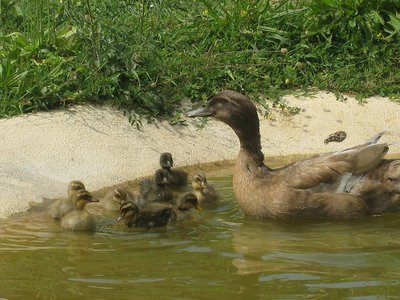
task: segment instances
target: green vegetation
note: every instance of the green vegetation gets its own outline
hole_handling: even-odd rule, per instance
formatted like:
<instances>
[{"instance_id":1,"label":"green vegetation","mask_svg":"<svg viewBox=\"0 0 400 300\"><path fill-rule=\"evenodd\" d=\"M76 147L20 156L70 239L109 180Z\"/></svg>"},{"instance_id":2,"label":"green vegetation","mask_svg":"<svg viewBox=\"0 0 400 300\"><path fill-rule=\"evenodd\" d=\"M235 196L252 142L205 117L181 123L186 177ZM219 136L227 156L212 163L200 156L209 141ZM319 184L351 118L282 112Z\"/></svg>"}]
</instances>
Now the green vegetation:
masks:
<instances>
[{"instance_id":1,"label":"green vegetation","mask_svg":"<svg viewBox=\"0 0 400 300\"><path fill-rule=\"evenodd\" d=\"M190 1L180 0L80 0L0 0L0 117L58 107L82 102L110 103L131 113L132 122L138 121L137 114L148 117L163 117L179 121L179 105L183 99L202 100L215 91L225 88L240 90L254 95L267 94L274 103L280 105L279 98L285 90L317 88L340 93L353 93L361 97L376 94L395 97L400 96L400 0L285 0L279 1L257 0ZM263 102L264 107L268 108L270 104Z\"/></svg>"}]
</instances>

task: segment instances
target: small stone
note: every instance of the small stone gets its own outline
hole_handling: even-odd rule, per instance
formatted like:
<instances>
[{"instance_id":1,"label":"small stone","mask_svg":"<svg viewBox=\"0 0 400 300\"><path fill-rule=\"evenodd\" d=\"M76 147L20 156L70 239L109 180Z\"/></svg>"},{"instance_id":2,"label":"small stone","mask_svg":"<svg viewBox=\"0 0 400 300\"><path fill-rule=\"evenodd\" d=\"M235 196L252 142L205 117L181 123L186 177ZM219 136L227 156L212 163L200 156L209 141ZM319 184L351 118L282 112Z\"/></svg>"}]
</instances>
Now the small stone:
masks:
<instances>
[{"instance_id":1,"label":"small stone","mask_svg":"<svg viewBox=\"0 0 400 300\"><path fill-rule=\"evenodd\" d=\"M347 136L346 132L344 131L338 131L329 135L324 141L325 144L327 144L331 142L341 142L345 140Z\"/></svg>"}]
</instances>

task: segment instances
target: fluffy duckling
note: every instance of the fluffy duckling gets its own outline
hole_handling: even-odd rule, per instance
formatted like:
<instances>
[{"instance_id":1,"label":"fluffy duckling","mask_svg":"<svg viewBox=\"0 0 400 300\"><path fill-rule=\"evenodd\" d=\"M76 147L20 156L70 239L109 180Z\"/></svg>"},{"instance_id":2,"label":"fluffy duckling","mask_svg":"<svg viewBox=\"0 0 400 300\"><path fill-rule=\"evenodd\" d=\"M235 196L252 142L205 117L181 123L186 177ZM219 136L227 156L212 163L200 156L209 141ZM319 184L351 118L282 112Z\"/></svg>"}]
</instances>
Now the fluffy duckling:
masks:
<instances>
[{"instance_id":1,"label":"fluffy duckling","mask_svg":"<svg viewBox=\"0 0 400 300\"><path fill-rule=\"evenodd\" d=\"M77 192L81 190L85 190L85 186L84 185L81 181L76 180L69 182L68 189L68 198L64 199L60 199L55 201L49 206L48 210L48 214L54 219L60 219L69 212L73 210L74 206L73 202L75 199Z\"/></svg>"},{"instance_id":2,"label":"fluffy duckling","mask_svg":"<svg viewBox=\"0 0 400 300\"><path fill-rule=\"evenodd\" d=\"M166 170L162 169L158 169L155 173L153 180L149 179L146 179L140 182L140 198L147 202L168 202L172 201L172 193L167 189L166 184L168 180L168 174Z\"/></svg>"},{"instance_id":3,"label":"fluffy duckling","mask_svg":"<svg viewBox=\"0 0 400 300\"><path fill-rule=\"evenodd\" d=\"M177 205L173 208L173 213L171 217L171 221L180 221L185 219L190 218L193 209L200 210L202 210L198 199L194 193L189 192L184 194L177 200Z\"/></svg>"},{"instance_id":4,"label":"fluffy duckling","mask_svg":"<svg viewBox=\"0 0 400 300\"><path fill-rule=\"evenodd\" d=\"M160 203L148 203L144 208L140 209L136 203L129 201L122 201L120 204L120 218L117 220L123 220L125 225L129 227L146 228L159 227L166 226L171 218L173 209L171 205L167 205Z\"/></svg>"},{"instance_id":5,"label":"fluffy duckling","mask_svg":"<svg viewBox=\"0 0 400 300\"><path fill-rule=\"evenodd\" d=\"M217 199L217 195L215 190L213 186L207 182L207 179L205 173L201 172L202 173L195 174L193 177L192 182L192 186L194 193L198 199L199 203L209 203L214 201Z\"/></svg>"},{"instance_id":6,"label":"fluffy duckling","mask_svg":"<svg viewBox=\"0 0 400 300\"><path fill-rule=\"evenodd\" d=\"M89 192L85 190L78 190L75 197L74 206L75 210L72 211L65 215L61 220L61 226L67 229L78 231L94 231L96 227L96 223L94 217L85 210L86 204L93 202L98 202L99 200L93 198Z\"/></svg>"},{"instance_id":7,"label":"fluffy duckling","mask_svg":"<svg viewBox=\"0 0 400 300\"><path fill-rule=\"evenodd\" d=\"M346 149L332 153L328 153L295 162L283 167L275 169L271 168L264 163L264 155L262 151L258 112L255 106L249 98L238 92L230 90L225 90L210 98L207 103L186 113L186 117L204 117L209 116L226 124L236 133L240 143L240 150L236 161L233 179L233 191L240 206L246 214L260 218L326 218L347 219L367 216L371 210L371 203L358 194L348 192L349 182L353 187L363 177L375 172L379 172L384 169L384 165L392 161L383 159L389 149L389 145L385 143L377 143L384 132L378 134L368 142ZM383 201L378 197L373 197L372 202Z\"/></svg>"},{"instance_id":8,"label":"fluffy duckling","mask_svg":"<svg viewBox=\"0 0 400 300\"><path fill-rule=\"evenodd\" d=\"M153 202L147 203L143 206L131 201L122 200L120 204L120 216L118 220L123 220L126 226L131 227L143 228L162 227L167 225L171 221L179 221L190 217L191 210L194 209L201 210L197 197L192 193L187 193L178 199L176 207L169 204Z\"/></svg>"},{"instance_id":9,"label":"fluffy duckling","mask_svg":"<svg viewBox=\"0 0 400 300\"><path fill-rule=\"evenodd\" d=\"M100 198L100 202L105 210L110 211L119 211L120 207L120 203L123 201L135 201L135 199L133 195L129 192L121 188L118 188L113 191L108 192L101 200Z\"/></svg>"},{"instance_id":10,"label":"fluffy duckling","mask_svg":"<svg viewBox=\"0 0 400 300\"><path fill-rule=\"evenodd\" d=\"M188 174L185 172L181 170L172 170L173 164L173 159L171 153L165 152L167 153L162 153L160 156L160 165L162 169L166 170L168 175L166 184L172 187L177 188L185 186L187 183Z\"/></svg>"}]
</instances>

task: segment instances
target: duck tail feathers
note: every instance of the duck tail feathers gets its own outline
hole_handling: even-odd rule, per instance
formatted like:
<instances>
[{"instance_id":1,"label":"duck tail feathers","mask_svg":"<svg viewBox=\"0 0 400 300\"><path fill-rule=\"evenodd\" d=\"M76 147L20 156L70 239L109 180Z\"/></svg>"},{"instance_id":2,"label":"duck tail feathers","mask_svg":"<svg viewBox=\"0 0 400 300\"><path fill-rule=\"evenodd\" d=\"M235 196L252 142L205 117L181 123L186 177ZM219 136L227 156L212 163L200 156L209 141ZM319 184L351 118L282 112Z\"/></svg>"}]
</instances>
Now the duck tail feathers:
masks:
<instances>
[{"instance_id":1,"label":"duck tail feathers","mask_svg":"<svg viewBox=\"0 0 400 300\"><path fill-rule=\"evenodd\" d=\"M385 133L387 133L388 130L382 130L382 131L378 133L366 141L365 143L370 144L376 144L381 138Z\"/></svg>"}]
</instances>

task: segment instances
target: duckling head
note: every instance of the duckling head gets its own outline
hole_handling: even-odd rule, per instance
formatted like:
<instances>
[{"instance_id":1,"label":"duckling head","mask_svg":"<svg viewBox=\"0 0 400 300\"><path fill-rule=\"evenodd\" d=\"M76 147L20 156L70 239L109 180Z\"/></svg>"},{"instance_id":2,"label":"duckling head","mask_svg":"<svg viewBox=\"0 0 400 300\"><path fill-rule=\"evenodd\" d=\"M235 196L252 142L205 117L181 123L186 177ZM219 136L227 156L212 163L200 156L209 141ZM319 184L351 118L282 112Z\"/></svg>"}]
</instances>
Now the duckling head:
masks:
<instances>
[{"instance_id":1,"label":"duckling head","mask_svg":"<svg viewBox=\"0 0 400 300\"><path fill-rule=\"evenodd\" d=\"M168 183L168 171L165 169L158 169L155 173L154 178L154 182L155 180L156 185L160 185L162 186Z\"/></svg>"},{"instance_id":2,"label":"duckling head","mask_svg":"<svg viewBox=\"0 0 400 300\"><path fill-rule=\"evenodd\" d=\"M173 167L173 159L171 153L165 152L160 155L160 164L161 168L165 169L169 169L168 170L172 167Z\"/></svg>"},{"instance_id":3,"label":"duckling head","mask_svg":"<svg viewBox=\"0 0 400 300\"><path fill-rule=\"evenodd\" d=\"M177 206L178 210L182 211L186 211L192 209L202 210L202 209L196 196L194 193L186 193L180 198L179 198L177 202Z\"/></svg>"},{"instance_id":4,"label":"duckling head","mask_svg":"<svg viewBox=\"0 0 400 300\"><path fill-rule=\"evenodd\" d=\"M77 210L83 210L86 205L87 204L91 202L99 202L99 200L94 198L93 197L87 190L80 190L76 192L75 201L74 203L76 211Z\"/></svg>"},{"instance_id":5,"label":"duckling head","mask_svg":"<svg viewBox=\"0 0 400 300\"><path fill-rule=\"evenodd\" d=\"M75 180L73 181L71 181L68 186L68 195L69 199L73 200L73 199L76 195L77 192L81 190L85 190L86 189L84 185L81 181Z\"/></svg>"},{"instance_id":6,"label":"duckling head","mask_svg":"<svg viewBox=\"0 0 400 300\"><path fill-rule=\"evenodd\" d=\"M120 188L118 188L114 190L113 196L112 200L116 202L121 204L121 203L127 199L127 194L125 190Z\"/></svg>"},{"instance_id":7,"label":"duckling head","mask_svg":"<svg viewBox=\"0 0 400 300\"><path fill-rule=\"evenodd\" d=\"M194 175L192 181L192 186L194 190L201 190L207 187L207 179L205 173L201 172Z\"/></svg>"},{"instance_id":8,"label":"duckling head","mask_svg":"<svg viewBox=\"0 0 400 300\"><path fill-rule=\"evenodd\" d=\"M120 204L120 216L118 219L119 222L121 219L125 220L129 220L134 218L139 212L139 208L138 207L135 203L123 200Z\"/></svg>"}]
</instances>

